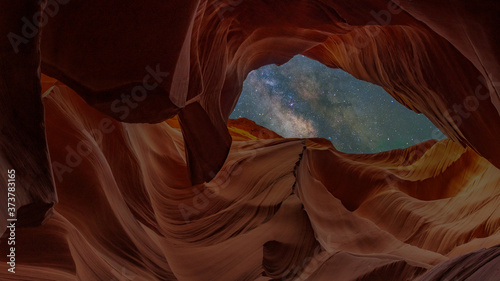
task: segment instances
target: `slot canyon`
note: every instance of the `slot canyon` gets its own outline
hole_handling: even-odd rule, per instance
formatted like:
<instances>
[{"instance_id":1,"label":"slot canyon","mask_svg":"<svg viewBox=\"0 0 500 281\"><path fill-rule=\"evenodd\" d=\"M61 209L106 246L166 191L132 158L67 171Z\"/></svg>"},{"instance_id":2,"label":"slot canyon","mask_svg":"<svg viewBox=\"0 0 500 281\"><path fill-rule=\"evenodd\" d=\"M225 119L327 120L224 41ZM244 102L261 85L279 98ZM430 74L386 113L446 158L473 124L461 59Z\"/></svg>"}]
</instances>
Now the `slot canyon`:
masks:
<instances>
[{"instance_id":1,"label":"slot canyon","mask_svg":"<svg viewBox=\"0 0 500 281\"><path fill-rule=\"evenodd\" d=\"M175 0L161 1L5 0L0 5L0 172L0 280L304 280L375 281L500 280L500 121L500 2L492 0L470 1L392 0ZM246 118L230 119L239 101L250 96L242 86L251 73L269 65L283 66L297 57L347 72L355 78L377 85L395 102L427 118L436 128L428 139L395 148L375 145L376 152L357 152L349 139L339 144L294 124L286 127L289 136ZM342 110L338 105L321 109L332 116ZM406 121L408 128L417 124Z\"/></svg>"}]
</instances>

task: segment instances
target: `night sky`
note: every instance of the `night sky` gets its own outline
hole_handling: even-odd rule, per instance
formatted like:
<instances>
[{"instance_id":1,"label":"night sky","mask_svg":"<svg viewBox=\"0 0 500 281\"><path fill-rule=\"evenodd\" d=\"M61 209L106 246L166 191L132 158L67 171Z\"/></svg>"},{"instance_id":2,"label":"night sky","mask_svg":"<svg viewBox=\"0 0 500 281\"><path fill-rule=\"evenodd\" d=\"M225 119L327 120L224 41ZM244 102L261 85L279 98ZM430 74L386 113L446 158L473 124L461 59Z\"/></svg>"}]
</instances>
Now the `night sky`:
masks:
<instances>
[{"instance_id":1,"label":"night sky","mask_svg":"<svg viewBox=\"0 0 500 281\"><path fill-rule=\"evenodd\" d=\"M244 83L243 90L236 107L230 117L234 119L244 117L276 132L284 137L319 137L329 139L338 150L350 153L371 153L407 147L432 138L432 132L436 127L422 114L418 114L401 105L379 86L357 79L342 70L329 68L318 62L299 55L280 67L273 65L265 66L250 73Z\"/></svg>"}]
</instances>

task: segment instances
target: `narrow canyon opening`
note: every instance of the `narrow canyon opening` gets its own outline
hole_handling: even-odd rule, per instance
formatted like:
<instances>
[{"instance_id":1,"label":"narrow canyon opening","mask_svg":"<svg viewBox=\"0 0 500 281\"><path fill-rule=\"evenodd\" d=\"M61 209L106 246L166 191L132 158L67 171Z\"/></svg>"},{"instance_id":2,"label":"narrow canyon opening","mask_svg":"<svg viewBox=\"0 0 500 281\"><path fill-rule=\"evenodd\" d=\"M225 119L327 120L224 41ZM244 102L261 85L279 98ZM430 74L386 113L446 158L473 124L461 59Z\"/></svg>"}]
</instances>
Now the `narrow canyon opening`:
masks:
<instances>
[{"instance_id":1,"label":"narrow canyon opening","mask_svg":"<svg viewBox=\"0 0 500 281\"><path fill-rule=\"evenodd\" d=\"M282 66L267 65L251 72L246 78L238 103L230 117L234 119L244 117L276 132L284 137L320 137L330 140L338 150L348 153L372 153L408 147L430 139L442 140L446 137L422 114L418 114L400 104L381 87L359 79L340 69L333 69L302 55L297 55Z\"/></svg>"}]
</instances>

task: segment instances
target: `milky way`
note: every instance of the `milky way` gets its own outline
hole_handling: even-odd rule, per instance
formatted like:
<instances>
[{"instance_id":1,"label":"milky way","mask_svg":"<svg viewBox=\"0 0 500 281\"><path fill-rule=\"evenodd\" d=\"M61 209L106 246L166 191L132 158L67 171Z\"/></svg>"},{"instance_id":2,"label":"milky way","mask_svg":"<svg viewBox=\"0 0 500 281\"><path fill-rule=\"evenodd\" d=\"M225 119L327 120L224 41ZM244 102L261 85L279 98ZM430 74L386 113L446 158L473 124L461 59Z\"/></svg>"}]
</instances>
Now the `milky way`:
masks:
<instances>
[{"instance_id":1,"label":"milky way","mask_svg":"<svg viewBox=\"0 0 500 281\"><path fill-rule=\"evenodd\" d=\"M442 134L436 134L436 128L424 115L415 113L397 102L379 86L357 79L342 70L329 68L315 61L299 55L280 67L273 65L265 66L251 72L245 80L243 90L237 105L230 118L245 117L286 137L322 137L330 140L338 150L350 153L371 153L407 147L432 138L443 138Z\"/></svg>"}]
</instances>

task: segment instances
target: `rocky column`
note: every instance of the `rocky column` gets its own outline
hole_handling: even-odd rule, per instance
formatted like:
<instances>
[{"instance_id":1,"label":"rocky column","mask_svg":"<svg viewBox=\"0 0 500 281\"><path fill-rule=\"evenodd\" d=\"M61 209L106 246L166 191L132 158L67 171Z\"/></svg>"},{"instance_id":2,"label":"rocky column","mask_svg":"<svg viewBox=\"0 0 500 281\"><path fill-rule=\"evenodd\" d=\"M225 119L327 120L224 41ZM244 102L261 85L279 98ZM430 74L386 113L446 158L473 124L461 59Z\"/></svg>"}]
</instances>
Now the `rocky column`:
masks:
<instances>
[{"instance_id":1,"label":"rocky column","mask_svg":"<svg viewBox=\"0 0 500 281\"><path fill-rule=\"evenodd\" d=\"M6 206L0 209L0 233L4 233L7 225L7 218L12 219L7 209L8 183L9 171L15 170L15 215L18 227L39 225L52 214L52 207L57 200L50 164L45 132L44 119L44 110L41 97L40 70L40 43L41 29L48 19L43 12L44 1L37 1L8 0L0 2L0 153L0 206Z\"/></svg>"}]
</instances>

